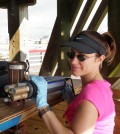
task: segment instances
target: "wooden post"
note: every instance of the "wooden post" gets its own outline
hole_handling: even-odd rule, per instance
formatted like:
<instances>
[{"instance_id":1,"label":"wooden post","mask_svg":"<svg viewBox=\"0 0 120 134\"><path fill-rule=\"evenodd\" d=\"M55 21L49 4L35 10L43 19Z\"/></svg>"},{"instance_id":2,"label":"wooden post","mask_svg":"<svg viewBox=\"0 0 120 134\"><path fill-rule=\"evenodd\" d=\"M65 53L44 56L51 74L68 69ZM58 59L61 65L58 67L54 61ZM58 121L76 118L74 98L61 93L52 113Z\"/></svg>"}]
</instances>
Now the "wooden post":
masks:
<instances>
[{"instance_id":1,"label":"wooden post","mask_svg":"<svg viewBox=\"0 0 120 134\"><path fill-rule=\"evenodd\" d=\"M69 11L70 7L68 3L68 0L58 0L57 2L58 8L57 6L58 12L57 17L58 15L59 28L58 26L59 30L59 34L58 36L59 42L58 40L59 44L61 44L69 40L70 38L70 9ZM66 53L68 50L69 49L64 47L62 48L61 46L60 50L62 51L58 54L60 54L58 57L58 74L62 76L70 76L70 71L68 59L66 57Z\"/></svg>"},{"instance_id":2,"label":"wooden post","mask_svg":"<svg viewBox=\"0 0 120 134\"><path fill-rule=\"evenodd\" d=\"M55 75L70 76L70 69L68 59L66 56L66 52L68 51L68 48L61 48L60 45L61 44L70 40L70 31L74 22L80 7L81 7L81 2L82 4L83 0L63 0L58 0L57 3L57 16L56 20L51 36L47 49L47 53L45 55L42 65L39 75L53 75L53 71L55 67L56 66L58 62L58 67L56 73L55 71Z\"/></svg>"},{"instance_id":3,"label":"wooden post","mask_svg":"<svg viewBox=\"0 0 120 134\"><path fill-rule=\"evenodd\" d=\"M15 0L11 0L11 2L8 7L8 27L10 42L9 59L11 61L25 61L27 57L28 49L25 49L27 44L28 47L28 44L26 43L28 39L27 38L27 27L28 11L28 6L23 5L19 5Z\"/></svg>"},{"instance_id":4,"label":"wooden post","mask_svg":"<svg viewBox=\"0 0 120 134\"><path fill-rule=\"evenodd\" d=\"M112 65L110 66L106 69L105 68L106 73L110 74L118 64L119 62L120 64L120 52L119 54L120 48L120 25L119 27L120 21L120 16L119 18L120 11L119 6L120 8L120 1L118 0L111 0L109 1L108 2L108 31L112 34L115 39L117 47L117 53L115 57L115 59Z\"/></svg>"}]
</instances>

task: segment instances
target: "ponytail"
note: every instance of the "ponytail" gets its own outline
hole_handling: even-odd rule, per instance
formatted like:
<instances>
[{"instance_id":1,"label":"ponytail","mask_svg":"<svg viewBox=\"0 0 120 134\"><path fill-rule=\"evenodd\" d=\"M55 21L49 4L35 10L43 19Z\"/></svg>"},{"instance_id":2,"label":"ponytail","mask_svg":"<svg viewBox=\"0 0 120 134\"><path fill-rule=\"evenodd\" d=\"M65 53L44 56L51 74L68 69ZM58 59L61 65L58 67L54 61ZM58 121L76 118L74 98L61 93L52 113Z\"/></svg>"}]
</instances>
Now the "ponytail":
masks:
<instances>
[{"instance_id":1,"label":"ponytail","mask_svg":"<svg viewBox=\"0 0 120 134\"><path fill-rule=\"evenodd\" d=\"M116 52L116 43L114 39L110 33L106 32L102 34L102 35L106 41L107 43L105 47L106 47L106 56L105 61L109 66L111 64L114 59Z\"/></svg>"}]
</instances>

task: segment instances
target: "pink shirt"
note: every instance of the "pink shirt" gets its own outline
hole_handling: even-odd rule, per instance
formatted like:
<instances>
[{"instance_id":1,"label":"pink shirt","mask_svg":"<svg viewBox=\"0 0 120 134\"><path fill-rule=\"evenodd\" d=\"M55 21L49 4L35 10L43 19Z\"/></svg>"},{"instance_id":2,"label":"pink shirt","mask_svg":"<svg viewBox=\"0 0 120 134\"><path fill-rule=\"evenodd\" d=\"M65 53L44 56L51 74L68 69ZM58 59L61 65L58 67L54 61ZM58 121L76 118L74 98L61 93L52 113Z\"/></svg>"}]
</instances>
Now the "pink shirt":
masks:
<instances>
[{"instance_id":1,"label":"pink shirt","mask_svg":"<svg viewBox=\"0 0 120 134\"><path fill-rule=\"evenodd\" d=\"M77 108L80 103L84 100L88 100L95 106L98 111L99 116L98 117L95 128L94 133L95 134L113 134L114 127L115 109L114 100L113 102L111 87L110 89L111 84L104 80L95 80L84 87L76 98L71 102L64 115L66 118L69 124L71 123Z\"/></svg>"}]
</instances>

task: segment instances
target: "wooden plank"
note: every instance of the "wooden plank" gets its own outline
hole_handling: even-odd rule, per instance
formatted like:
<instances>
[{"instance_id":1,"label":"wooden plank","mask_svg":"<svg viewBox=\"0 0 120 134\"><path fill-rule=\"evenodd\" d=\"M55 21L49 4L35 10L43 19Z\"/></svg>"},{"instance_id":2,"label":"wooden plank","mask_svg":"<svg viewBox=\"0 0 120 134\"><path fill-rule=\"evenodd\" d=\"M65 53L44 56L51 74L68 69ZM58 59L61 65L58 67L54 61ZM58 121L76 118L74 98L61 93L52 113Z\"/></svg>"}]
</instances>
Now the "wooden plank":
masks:
<instances>
[{"instance_id":1,"label":"wooden plank","mask_svg":"<svg viewBox=\"0 0 120 134\"><path fill-rule=\"evenodd\" d=\"M36 4L36 0L15 0L17 4L21 4L32 5ZM7 8L8 6L9 4L10 6L11 1L9 0L0 0L0 8Z\"/></svg>"},{"instance_id":2,"label":"wooden plank","mask_svg":"<svg viewBox=\"0 0 120 134\"><path fill-rule=\"evenodd\" d=\"M49 132L44 123L42 119L37 115L36 115L32 117L23 122L25 126L26 130L25 128L25 133L28 134L48 134ZM56 114L57 117L64 126L66 125L65 121L63 117L63 115L66 109L68 104L64 101L52 107L52 111Z\"/></svg>"},{"instance_id":3,"label":"wooden plank","mask_svg":"<svg viewBox=\"0 0 120 134\"><path fill-rule=\"evenodd\" d=\"M115 120L114 134L119 134L120 132L120 101L114 100L115 104L116 115Z\"/></svg>"},{"instance_id":4,"label":"wooden plank","mask_svg":"<svg viewBox=\"0 0 120 134\"><path fill-rule=\"evenodd\" d=\"M120 78L118 77L109 77L111 78L107 78L107 79L111 84L113 95L113 97L115 105L115 113L116 111L115 121L114 134L119 134L120 132L120 87L116 86L119 85L120 85L119 82L120 84Z\"/></svg>"},{"instance_id":5,"label":"wooden plank","mask_svg":"<svg viewBox=\"0 0 120 134\"><path fill-rule=\"evenodd\" d=\"M69 41L70 37L70 28L71 30L70 25L70 7L68 3L68 0L58 0L57 3L58 1L57 5L58 5L57 9L58 7L58 12L57 16L59 21L59 27L58 27L60 31L59 31L60 33L58 35L58 43L59 47L58 62L58 75L65 76L70 76L70 69L68 65L66 64L68 61L68 60L67 56L62 57L64 56L62 55L66 55L66 51L68 51L68 48L64 48L59 45L65 42Z\"/></svg>"},{"instance_id":6,"label":"wooden plank","mask_svg":"<svg viewBox=\"0 0 120 134\"><path fill-rule=\"evenodd\" d=\"M0 123L5 121L6 120L7 120L16 116L20 115L28 110L30 110L30 109L35 107L35 103L34 105L33 101L25 101L27 102L23 105L19 107L19 106L14 108L8 105L6 105L8 104L4 102L3 99L0 99L0 107L3 109L0 109Z\"/></svg>"},{"instance_id":7,"label":"wooden plank","mask_svg":"<svg viewBox=\"0 0 120 134\"><path fill-rule=\"evenodd\" d=\"M35 104L33 100L27 100L27 99L20 105L16 105L17 102L13 102L9 103L9 105L2 100L4 99L0 99L0 108L1 106L0 113L0 132L4 131L14 126L15 126L24 121L32 116L37 114L38 112L38 111ZM57 104L63 101L64 100L63 97L63 93L62 95L61 91L56 91L58 92L50 93L48 95L48 102L52 107Z\"/></svg>"},{"instance_id":8,"label":"wooden plank","mask_svg":"<svg viewBox=\"0 0 120 134\"><path fill-rule=\"evenodd\" d=\"M97 10L88 28L88 30L97 30L101 23L107 13L108 9L108 0L103 0Z\"/></svg>"},{"instance_id":9,"label":"wooden plank","mask_svg":"<svg viewBox=\"0 0 120 134\"><path fill-rule=\"evenodd\" d=\"M24 105L19 106L15 107L8 105L6 105L8 104L4 102L3 99L0 98L0 107L3 109L0 109L0 132L4 131L16 125L17 125L25 120L30 117L36 114L37 112L37 110L34 102L30 100L26 100L24 104Z\"/></svg>"},{"instance_id":10,"label":"wooden plank","mask_svg":"<svg viewBox=\"0 0 120 134\"><path fill-rule=\"evenodd\" d=\"M88 0L81 14L81 16L80 16L76 26L72 34L71 38L74 38L75 35L81 31L82 31L83 28L92 10L96 2L96 0Z\"/></svg>"},{"instance_id":11,"label":"wooden plank","mask_svg":"<svg viewBox=\"0 0 120 134\"><path fill-rule=\"evenodd\" d=\"M71 12L70 17L71 22L70 26L71 24L71 28L73 24L80 9L83 2L83 0L72 0L71 5L70 3L71 6L70 11L71 9L70 14Z\"/></svg>"},{"instance_id":12,"label":"wooden plank","mask_svg":"<svg viewBox=\"0 0 120 134\"><path fill-rule=\"evenodd\" d=\"M113 99L119 101L120 101L120 89L112 89L113 95Z\"/></svg>"},{"instance_id":13,"label":"wooden plank","mask_svg":"<svg viewBox=\"0 0 120 134\"><path fill-rule=\"evenodd\" d=\"M26 6L20 5L22 6L17 5L16 1L12 1L8 8L8 28L10 40L9 58L10 61L25 61L27 59L28 49L26 49L28 45L28 44L27 40L28 41L27 37L28 31L27 33L28 28L27 27L28 11L28 7ZM26 17L26 22L25 20ZM26 47L23 47L24 46Z\"/></svg>"},{"instance_id":14,"label":"wooden plank","mask_svg":"<svg viewBox=\"0 0 120 134\"><path fill-rule=\"evenodd\" d=\"M45 54L44 59L42 63L42 64L39 75L43 75L48 76L52 75L52 73L54 69L57 62L58 54L58 44L57 46L58 42L58 22L59 24L58 19L56 19L55 24L53 28L52 32L48 45L47 50Z\"/></svg>"},{"instance_id":15,"label":"wooden plank","mask_svg":"<svg viewBox=\"0 0 120 134\"><path fill-rule=\"evenodd\" d=\"M111 88L112 86L112 89L115 89L120 90L120 78L119 78L112 84Z\"/></svg>"},{"instance_id":16,"label":"wooden plank","mask_svg":"<svg viewBox=\"0 0 120 134\"><path fill-rule=\"evenodd\" d=\"M113 36L116 42L117 50L116 55L113 62L111 66L108 66L108 68L104 70L106 70L110 73L108 75L113 71L111 70L115 70L114 69L118 64L119 62L120 64L120 51L119 53L120 49L120 25L119 27L120 23L120 17L118 17L120 13L120 0L108 0L108 31L110 31L110 32Z\"/></svg>"}]
</instances>

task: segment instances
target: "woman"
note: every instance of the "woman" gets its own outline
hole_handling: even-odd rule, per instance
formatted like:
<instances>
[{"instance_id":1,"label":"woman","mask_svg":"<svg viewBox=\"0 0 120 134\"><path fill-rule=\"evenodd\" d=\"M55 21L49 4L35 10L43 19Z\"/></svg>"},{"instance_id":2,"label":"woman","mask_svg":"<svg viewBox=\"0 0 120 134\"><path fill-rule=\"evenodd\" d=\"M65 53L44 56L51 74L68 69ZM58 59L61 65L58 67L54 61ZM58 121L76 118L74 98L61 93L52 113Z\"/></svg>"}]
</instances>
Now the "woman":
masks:
<instances>
[{"instance_id":1,"label":"woman","mask_svg":"<svg viewBox=\"0 0 120 134\"><path fill-rule=\"evenodd\" d=\"M116 49L116 45L114 40L112 36L107 32L108 33L99 34L98 32L94 31L83 31L77 35L73 40L66 43L63 45L71 48L71 51L67 53L67 55L69 59L71 67L71 73L75 76L79 76L81 77L82 85L82 89L81 91L70 104L67 109L64 115L69 125L69 127L64 127L61 123L57 118L54 113L50 110L49 105L47 102L47 82L43 79L45 78L41 77L32 76L32 80L37 86L38 90L38 94L36 98L36 101L37 107L40 113L42 118L49 130L51 134L107 134L113 134L114 126L115 109L113 100L112 96L112 92L110 88L111 85L105 80L103 78L100 72L101 67L103 62L107 62L108 64L112 63L113 60L115 55Z\"/></svg>"}]
</instances>

